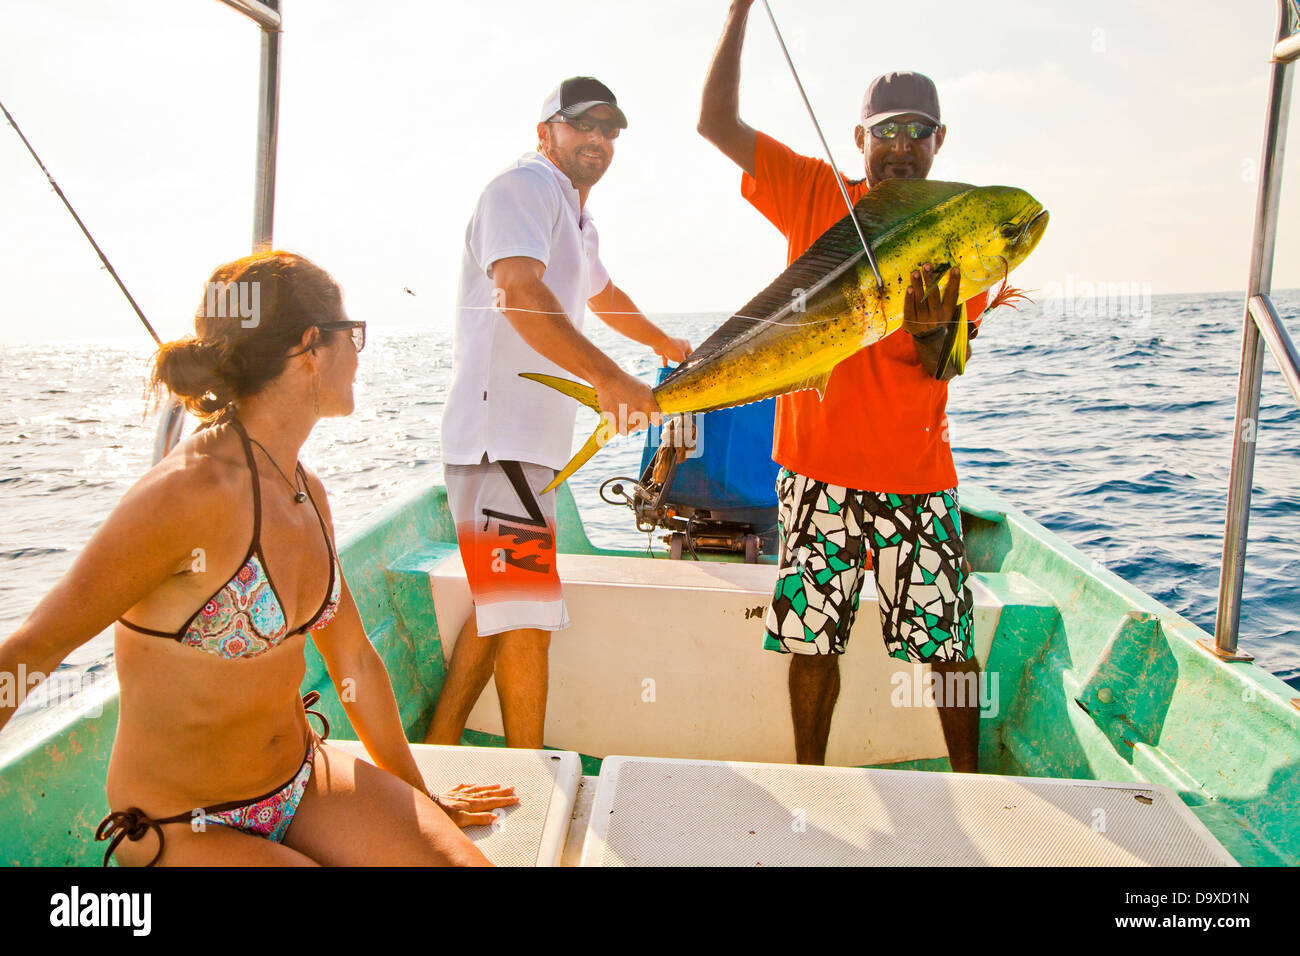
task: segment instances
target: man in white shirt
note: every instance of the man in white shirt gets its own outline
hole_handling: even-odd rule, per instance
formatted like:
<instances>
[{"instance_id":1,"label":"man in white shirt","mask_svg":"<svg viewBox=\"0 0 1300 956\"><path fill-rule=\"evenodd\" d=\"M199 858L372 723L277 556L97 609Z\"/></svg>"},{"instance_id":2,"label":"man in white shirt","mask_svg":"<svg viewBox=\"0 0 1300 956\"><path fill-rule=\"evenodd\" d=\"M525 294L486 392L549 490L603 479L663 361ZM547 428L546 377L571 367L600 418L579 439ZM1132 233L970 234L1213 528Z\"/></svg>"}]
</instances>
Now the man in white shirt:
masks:
<instances>
[{"instance_id":1,"label":"man in white shirt","mask_svg":"<svg viewBox=\"0 0 1300 956\"><path fill-rule=\"evenodd\" d=\"M442 437L448 499L476 608L459 636L426 743L459 744L469 713L489 678L495 675L507 746L538 749L543 745L550 633L570 625L555 567L555 493L539 494L570 457L577 404L566 396L518 376L523 372L578 376L595 386L601 409L620 425L659 412L649 387L622 370L580 333L587 306L613 329L678 363L690 353L689 342L667 336L612 282L600 261L596 228L586 206L587 195L612 161L615 138L628 123L611 90L590 76L566 79L546 98L537 128L538 147L492 179L481 195L466 232L458 300L453 383L444 414Z\"/></svg>"}]
</instances>

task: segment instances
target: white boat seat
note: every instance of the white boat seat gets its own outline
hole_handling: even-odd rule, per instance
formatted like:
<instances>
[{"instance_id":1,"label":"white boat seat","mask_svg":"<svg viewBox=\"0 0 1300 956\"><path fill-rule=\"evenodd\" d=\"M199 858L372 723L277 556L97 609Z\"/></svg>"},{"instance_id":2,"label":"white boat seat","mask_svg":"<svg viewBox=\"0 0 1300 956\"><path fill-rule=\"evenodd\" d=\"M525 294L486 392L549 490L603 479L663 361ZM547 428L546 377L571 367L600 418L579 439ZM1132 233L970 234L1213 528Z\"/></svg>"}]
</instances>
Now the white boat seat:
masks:
<instances>
[{"instance_id":1,"label":"white boat seat","mask_svg":"<svg viewBox=\"0 0 1300 956\"><path fill-rule=\"evenodd\" d=\"M613 756L603 762L581 859L582 866L797 866L801 865L890 866L1020 865L1025 866L1236 866L1236 862L1170 789L1158 785L851 768L674 760Z\"/></svg>"},{"instance_id":2,"label":"white boat seat","mask_svg":"<svg viewBox=\"0 0 1300 956\"><path fill-rule=\"evenodd\" d=\"M563 853L581 775L581 762L576 752L414 744L411 748L426 784L437 792L445 791L461 783L497 784L514 787L520 804L495 811L499 817L495 825L465 828L465 833L494 865L502 866L558 866ZM328 744L368 761L369 757L360 742L329 739Z\"/></svg>"}]
</instances>

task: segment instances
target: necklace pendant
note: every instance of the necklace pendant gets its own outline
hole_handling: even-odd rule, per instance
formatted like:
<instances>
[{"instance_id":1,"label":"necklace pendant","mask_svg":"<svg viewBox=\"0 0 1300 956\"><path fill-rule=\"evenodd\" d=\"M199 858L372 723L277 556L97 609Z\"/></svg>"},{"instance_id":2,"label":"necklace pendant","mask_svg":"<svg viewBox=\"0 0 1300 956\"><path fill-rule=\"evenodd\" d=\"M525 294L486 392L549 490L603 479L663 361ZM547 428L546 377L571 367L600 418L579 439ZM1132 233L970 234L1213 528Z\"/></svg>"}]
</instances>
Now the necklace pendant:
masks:
<instances>
[{"instance_id":1,"label":"necklace pendant","mask_svg":"<svg viewBox=\"0 0 1300 956\"><path fill-rule=\"evenodd\" d=\"M294 494L293 500L297 504L301 504L306 500L307 496L304 491L299 491Z\"/></svg>"}]
</instances>

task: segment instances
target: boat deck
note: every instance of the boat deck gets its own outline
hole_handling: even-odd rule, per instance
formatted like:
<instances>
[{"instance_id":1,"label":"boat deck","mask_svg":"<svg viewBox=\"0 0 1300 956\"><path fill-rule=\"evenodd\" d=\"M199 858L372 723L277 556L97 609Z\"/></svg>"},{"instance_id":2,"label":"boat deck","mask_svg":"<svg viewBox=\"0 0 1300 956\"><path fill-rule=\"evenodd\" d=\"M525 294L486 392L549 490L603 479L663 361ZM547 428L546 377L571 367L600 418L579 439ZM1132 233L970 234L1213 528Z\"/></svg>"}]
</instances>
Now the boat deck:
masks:
<instances>
[{"instance_id":1,"label":"boat deck","mask_svg":"<svg viewBox=\"0 0 1300 956\"><path fill-rule=\"evenodd\" d=\"M573 752L414 746L425 780L437 788L484 779L514 784L522 803L499 812L496 824L465 831L494 864L521 866L864 866L1233 866L1237 863L1173 792L1164 787L1089 781L850 768L610 756L604 760L599 777L580 777L580 757ZM362 745L346 741L344 747L364 759Z\"/></svg>"}]
</instances>

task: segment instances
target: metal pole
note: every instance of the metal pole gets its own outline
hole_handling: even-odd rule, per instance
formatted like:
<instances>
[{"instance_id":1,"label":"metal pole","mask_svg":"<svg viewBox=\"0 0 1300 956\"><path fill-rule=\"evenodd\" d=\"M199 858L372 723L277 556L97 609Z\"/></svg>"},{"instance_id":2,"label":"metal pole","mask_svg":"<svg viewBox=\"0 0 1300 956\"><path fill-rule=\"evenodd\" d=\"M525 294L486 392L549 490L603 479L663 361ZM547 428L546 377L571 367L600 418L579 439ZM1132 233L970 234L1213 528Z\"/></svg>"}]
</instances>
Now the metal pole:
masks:
<instances>
[{"instance_id":1,"label":"metal pole","mask_svg":"<svg viewBox=\"0 0 1300 956\"><path fill-rule=\"evenodd\" d=\"M280 0L268 0L266 5L276 13L276 27L262 27L258 132L255 177L253 252L269 251L273 245L273 230L280 77L280 46L281 32L279 24Z\"/></svg>"},{"instance_id":2,"label":"metal pole","mask_svg":"<svg viewBox=\"0 0 1300 956\"><path fill-rule=\"evenodd\" d=\"M252 19L261 29L261 51L258 134L255 176L253 252L272 248L276 159L277 154L281 27L280 0L221 0L227 5ZM154 463L159 462L180 440L184 425L185 411L181 403L173 398L160 420L155 442Z\"/></svg>"},{"instance_id":3,"label":"metal pole","mask_svg":"<svg viewBox=\"0 0 1300 956\"><path fill-rule=\"evenodd\" d=\"M1255 296L1271 292L1271 278L1292 80L1289 63L1273 61L1270 71L1269 111L1262 154L1250 273L1243 327L1243 341L1233 440L1233 454L1225 524L1214 648L1208 648L1225 660L1251 660L1237 650L1259 405L1264 345L1249 306ZM1279 0L1278 32L1270 51L1296 30L1286 0Z\"/></svg>"},{"instance_id":4,"label":"metal pole","mask_svg":"<svg viewBox=\"0 0 1300 956\"><path fill-rule=\"evenodd\" d=\"M1298 404L1300 404L1300 354L1285 327L1268 295L1262 294L1250 299L1248 307L1262 337L1279 366L1283 376Z\"/></svg>"},{"instance_id":5,"label":"metal pole","mask_svg":"<svg viewBox=\"0 0 1300 956\"><path fill-rule=\"evenodd\" d=\"M277 0L267 0L263 2L256 0L221 0L227 5L249 17L264 29L280 29L280 17Z\"/></svg>"}]
</instances>

